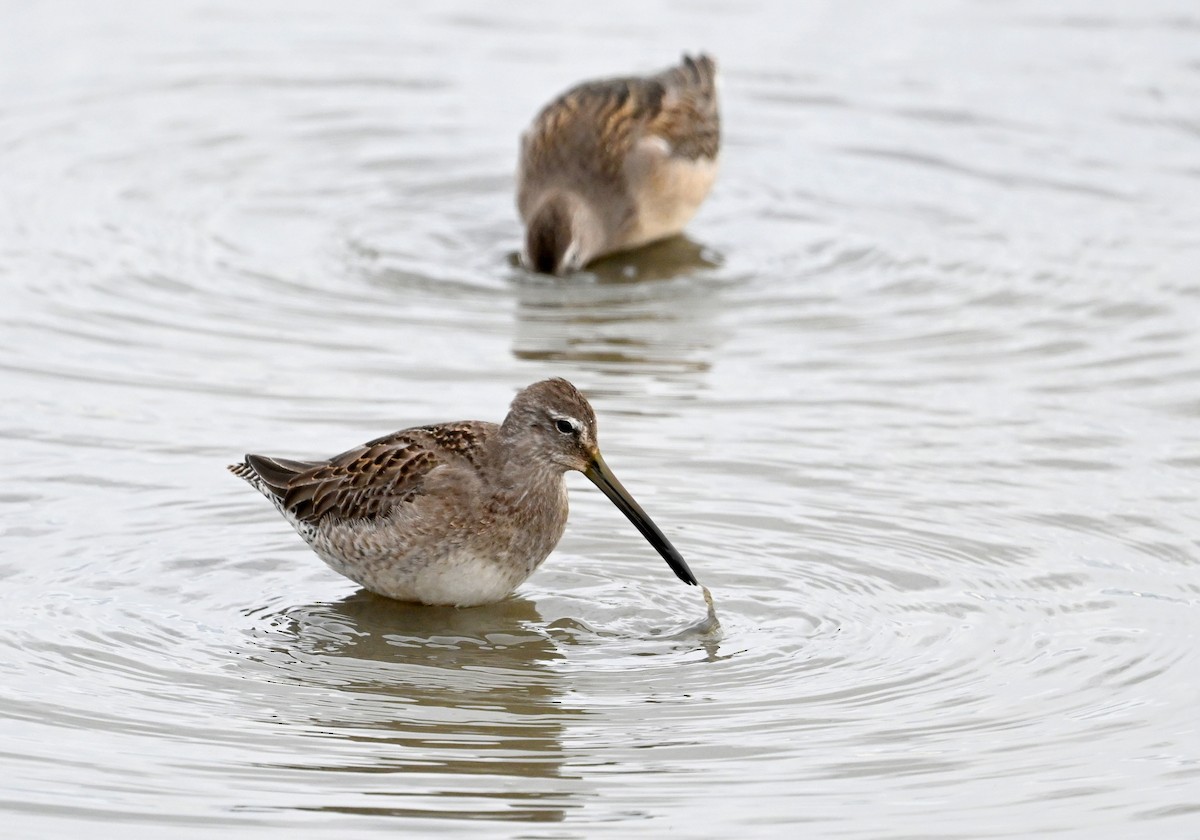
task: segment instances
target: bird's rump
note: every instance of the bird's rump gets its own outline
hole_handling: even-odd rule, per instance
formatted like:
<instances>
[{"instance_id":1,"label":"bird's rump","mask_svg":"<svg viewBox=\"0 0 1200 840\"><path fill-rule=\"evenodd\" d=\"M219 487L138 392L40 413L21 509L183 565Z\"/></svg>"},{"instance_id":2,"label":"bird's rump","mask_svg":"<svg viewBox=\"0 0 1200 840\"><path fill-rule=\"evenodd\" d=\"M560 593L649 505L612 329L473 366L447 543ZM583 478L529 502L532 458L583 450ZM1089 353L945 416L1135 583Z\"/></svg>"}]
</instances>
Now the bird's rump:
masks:
<instances>
[{"instance_id":1,"label":"bird's rump","mask_svg":"<svg viewBox=\"0 0 1200 840\"><path fill-rule=\"evenodd\" d=\"M691 159L716 156L719 149L719 123L715 85L715 62L705 55L695 59L685 56L681 64L649 77L623 77L585 82L572 88L544 107L522 138L522 190L517 203L524 214L546 179L552 178L558 184L585 191L605 182L615 187L624 177L625 156L640 142L649 137L659 137L671 154Z\"/></svg>"}]
</instances>

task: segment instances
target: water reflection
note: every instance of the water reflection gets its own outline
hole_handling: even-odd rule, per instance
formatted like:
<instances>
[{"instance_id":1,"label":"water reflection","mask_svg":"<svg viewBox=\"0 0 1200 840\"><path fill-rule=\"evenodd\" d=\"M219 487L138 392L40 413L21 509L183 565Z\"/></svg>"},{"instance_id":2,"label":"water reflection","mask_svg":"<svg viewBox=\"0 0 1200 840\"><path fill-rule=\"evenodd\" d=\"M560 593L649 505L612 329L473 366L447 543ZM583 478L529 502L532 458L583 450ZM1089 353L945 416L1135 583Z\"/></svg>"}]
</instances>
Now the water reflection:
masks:
<instances>
[{"instance_id":1,"label":"water reflection","mask_svg":"<svg viewBox=\"0 0 1200 840\"><path fill-rule=\"evenodd\" d=\"M301 802L296 809L344 813L558 822L572 805L574 779L563 776L563 720L581 712L564 705L561 678L554 665L563 658L555 642L541 627L543 619L531 602L518 598L469 610L408 606L361 591L339 601L294 607L267 616L250 659L268 668L267 680L326 689L313 704L275 710L270 719L315 740L308 749L292 752L289 761L256 765L276 770L347 774L346 798L331 794L321 806ZM296 763L296 754L311 760Z\"/></svg>"},{"instance_id":2,"label":"water reflection","mask_svg":"<svg viewBox=\"0 0 1200 840\"><path fill-rule=\"evenodd\" d=\"M590 265L587 272L595 275L599 281L612 283L646 281L658 281L693 276L702 271L719 268L723 261L718 253L684 235L679 235L656 242L635 250L611 255Z\"/></svg>"},{"instance_id":3,"label":"water reflection","mask_svg":"<svg viewBox=\"0 0 1200 840\"><path fill-rule=\"evenodd\" d=\"M647 367L669 373L708 371L720 337L715 325L720 285L707 272L720 266L719 258L703 246L681 235L633 252L615 255L599 262L580 275L564 279L549 279L520 271L515 282L517 308L512 352L519 360L565 362L616 367L634 365L644 372Z\"/></svg>"},{"instance_id":4,"label":"water reflection","mask_svg":"<svg viewBox=\"0 0 1200 840\"><path fill-rule=\"evenodd\" d=\"M0 593L0 798L6 836L67 837L97 822L151 837L222 828L253 838L475 831L444 818L518 820L509 836L769 836L972 836L1196 836L1197 516L1200 440L1197 134L1188 96L1200 79L1194 11L1186 4L1089 3L1087 16L1048 19L1039 3L841 4L798 16L791 4L644 4L618 27L603 3L406 16L404 26L382 26L376 10L330 15L324 4L184 3L126 13L87 3L66 27L55 5L26 3L7 17L0 102L6 202L0 208L0 425L7 497ZM575 493L568 539L517 600L468 612L406 609L365 596L314 604L340 583L222 472L233 447L273 440L298 455L424 420L498 416L512 388L553 372L575 379L595 398L618 472L714 588L726 639L672 635L700 609L697 594L657 571L641 580L648 548L595 491ZM564 283L502 265L520 239L511 196L517 133L546 94L572 80L665 64L663 33L713 50L728 71L729 165L692 231L723 249L724 266L687 238L611 259ZM340 814L415 814L422 825Z\"/></svg>"}]
</instances>

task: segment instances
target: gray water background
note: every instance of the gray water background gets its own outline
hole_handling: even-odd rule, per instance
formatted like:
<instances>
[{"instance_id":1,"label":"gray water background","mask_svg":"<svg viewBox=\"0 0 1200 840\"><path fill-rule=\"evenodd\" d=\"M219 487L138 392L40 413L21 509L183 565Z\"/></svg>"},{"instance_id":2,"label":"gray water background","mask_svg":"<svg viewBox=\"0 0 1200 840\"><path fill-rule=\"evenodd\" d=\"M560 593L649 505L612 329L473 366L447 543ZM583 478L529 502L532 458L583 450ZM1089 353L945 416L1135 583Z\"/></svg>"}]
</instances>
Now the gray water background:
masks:
<instances>
[{"instance_id":1,"label":"gray water background","mask_svg":"<svg viewBox=\"0 0 1200 840\"><path fill-rule=\"evenodd\" d=\"M1200 502L1200 14L1191 2L742 2L577 4L206 2L5 4L0 40L0 806L3 836L476 837L1194 838L1200 835ZM573 515L561 547L511 601L477 610L416 610L366 596L322 566L266 503L223 469L245 451L324 456L405 425L462 418L500 419L515 389L550 374L570 377L594 399L606 458L714 592L725 635L713 640L686 632L705 608L585 479L571 477ZM576 79L657 69L701 47L720 59L726 144L717 188L684 237L563 282L529 276L512 262L520 237L512 200L517 135L542 103Z\"/></svg>"}]
</instances>

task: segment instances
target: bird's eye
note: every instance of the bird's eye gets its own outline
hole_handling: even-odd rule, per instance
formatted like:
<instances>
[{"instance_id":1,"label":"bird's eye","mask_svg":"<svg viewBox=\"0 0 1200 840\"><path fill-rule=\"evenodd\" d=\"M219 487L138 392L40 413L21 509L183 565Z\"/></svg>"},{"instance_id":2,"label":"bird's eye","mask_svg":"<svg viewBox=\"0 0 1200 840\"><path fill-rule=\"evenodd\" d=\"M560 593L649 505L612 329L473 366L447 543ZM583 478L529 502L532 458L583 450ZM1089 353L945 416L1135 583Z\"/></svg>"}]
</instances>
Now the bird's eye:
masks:
<instances>
[{"instance_id":1,"label":"bird's eye","mask_svg":"<svg viewBox=\"0 0 1200 840\"><path fill-rule=\"evenodd\" d=\"M555 427L560 433L567 434L574 434L576 430L574 424L565 419L558 419L555 423Z\"/></svg>"}]
</instances>

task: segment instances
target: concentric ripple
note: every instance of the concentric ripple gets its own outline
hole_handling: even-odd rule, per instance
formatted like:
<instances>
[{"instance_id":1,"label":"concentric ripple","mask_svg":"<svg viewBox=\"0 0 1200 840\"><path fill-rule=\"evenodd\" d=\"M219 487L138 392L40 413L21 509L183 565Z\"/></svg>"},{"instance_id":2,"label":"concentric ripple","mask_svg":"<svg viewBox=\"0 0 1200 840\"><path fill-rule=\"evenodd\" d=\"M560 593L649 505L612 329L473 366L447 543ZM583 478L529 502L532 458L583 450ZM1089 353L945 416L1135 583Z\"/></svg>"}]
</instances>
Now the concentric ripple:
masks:
<instances>
[{"instance_id":1,"label":"concentric ripple","mask_svg":"<svg viewBox=\"0 0 1200 840\"><path fill-rule=\"evenodd\" d=\"M1200 58L1192 9L1170 1L1136 6L1105 1L1072 15L1029 3L907 8L547 6L365 4L146 4L137 14L28 5L7 14L0 88L0 386L0 535L0 809L13 836L76 837L101 827L126 837L255 836L767 837L1192 837L1196 832L1200 745L1196 735L1200 449L1200 245L1194 112ZM332 453L407 424L461 418L499 419L516 388L546 375L568 375L594 399L607 460L713 591L722 632L702 633L706 607L587 481L571 476L572 524L551 560L507 602L473 610L415 609L369 596L324 568L268 506L223 469L247 450L302 457ZM539 106L571 80L667 65L681 48L711 50L724 68L725 155L718 187L685 236L558 283L521 270L511 177L518 133Z\"/></svg>"}]
</instances>

